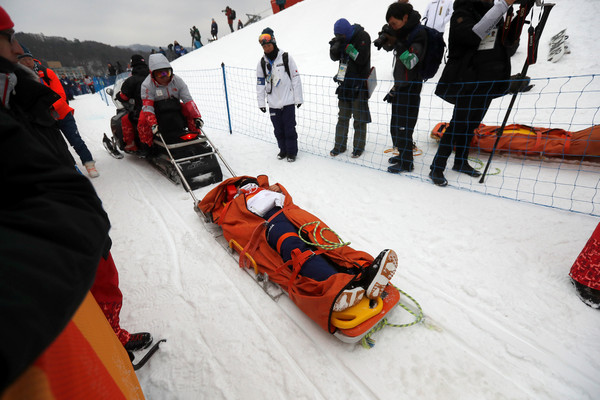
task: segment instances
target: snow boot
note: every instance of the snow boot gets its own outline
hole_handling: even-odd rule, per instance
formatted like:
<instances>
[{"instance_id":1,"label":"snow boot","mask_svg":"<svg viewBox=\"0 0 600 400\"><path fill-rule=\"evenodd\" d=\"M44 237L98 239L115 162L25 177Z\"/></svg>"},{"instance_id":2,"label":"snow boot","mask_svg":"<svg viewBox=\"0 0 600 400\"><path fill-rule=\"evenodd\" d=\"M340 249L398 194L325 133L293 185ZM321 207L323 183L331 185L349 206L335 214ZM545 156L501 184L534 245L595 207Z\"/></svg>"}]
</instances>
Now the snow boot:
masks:
<instances>
[{"instance_id":1,"label":"snow boot","mask_svg":"<svg viewBox=\"0 0 600 400\"><path fill-rule=\"evenodd\" d=\"M447 186L448 182L444 176L443 172L441 171L432 170L429 174L429 176L432 180L435 185L440 186Z\"/></svg>"},{"instance_id":2,"label":"snow boot","mask_svg":"<svg viewBox=\"0 0 600 400\"><path fill-rule=\"evenodd\" d=\"M280 160L281 160L287 157L287 155L285 151L280 151L277 156L277 159Z\"/></svg>"},{"instance_id":3,"label":"snow boot","mask_svg":"<svg viewBox=\"0 0 600 400\"><path fill-rule=\"evenodd\" d=\"M398 257L394 250L386 249L380 253L366 272L365 278L368 283L366 291L366 296L371 299L378 298L394 275L398 265Z\"/></svg>"},{"instance_id":4,"label":"snow boot","mask_svg":"<svg viewBox=\"0 0 600 400\"><path fill-rule=\"evenodd\" d=\"M466 174L472 177L477 177L482 176L480 172L476 170L467 163L461 165L457 165L455 164L452 169L453 170L462 173Z\"/></svg>"},{"instance_id":5,"label":"snow boot","mask_svg":"<svg viewBox=\"0 0 600 400\"><path fill-rule=\"evenodd\" d=\"M414 169L414 165L412 164L398 163L392 165L388 167L387 171L391 173L393 173L412 172Z\"/></svg>"},{"instance_id":6,"label":"snow boot","mask_svg":"<svg viewBox=\"0 0 600 400\"><path fill-rule=\"evenodd\" d=\"M287 161L290 162L295 162L296 158L296 156L287 156Z\"/></svg>"},{"instance_id":7,"label":"snow boot","mask_svg":"<svg viewBox=\"0 0 600 400\"><path fill-rule=\"evenodd\" d=\"M342 148L334 147L330 152L330 156L334 157L339 155L340 154L345 152L346 151L346 147Z\"/></svg>"},{"instance_id":8,"label":"snow boot","mask_svg":"<svg viewBox=\"0 0 600 400\"><path fill-rule=\"evenodd\" d=\"M151 334L147 332L140 332L136 333L130 334L130 338L128 342L124 346L127 351L135 351L147 348L152 344L153 339Z\"/></svg>"},{"instance_id":9,"label":"snow boot","mask_svg":"<svg viewBox=\"0 0 600 400\"><path fill-rule=\"evenodd\" d=\"M84 164L90 178L95 178L99 176L99 174L95 166L95 161L89 161Z\"/></svg>"},{"instance_id":10,"label":"snow boot","mask_svg":"<svg viewBox=\"0 0 600 400\"><path fill-rule=\"evenodd\" d=\"M350 289L343 290L337 298L333 306L333 311L342 311L355 305L359 303L363 298L365 293L365 289L361 286Z\"/></svg>"},{"instance_id":11,"label":"snow boot","mask_svg":"<svg viewBox=\"0 0 600 400\"><path fill-rule=\"evenodd\" d=\"M357 158L361 156L363 152L363 150L357 150L359 149L355 150L354 150L351 157L353 158Z\"/></svg>"},{"instance_id":12,"label":"snow boot","mask_svg":"<svg viewBox=\"0 0 600 400\"><path fill-rule=\"evenodd\" d=\"M391 164L397 164L402 162L402 158L398 155L394 156L393 156L388 159L388 163Z\"/></svg>"},{"instance_id":13,"label":"snow boot","mask_svg":"<svg viewBox=\"0 0 600 400\"><path fill-rule=\"evenodd\" d=\"M596 309L600 309L600 290L593 289L590 287L582 284L578 282L571 278L571 280L576 289L577 296L587 305L592 308Z\"/></svg>"}]
</instances>

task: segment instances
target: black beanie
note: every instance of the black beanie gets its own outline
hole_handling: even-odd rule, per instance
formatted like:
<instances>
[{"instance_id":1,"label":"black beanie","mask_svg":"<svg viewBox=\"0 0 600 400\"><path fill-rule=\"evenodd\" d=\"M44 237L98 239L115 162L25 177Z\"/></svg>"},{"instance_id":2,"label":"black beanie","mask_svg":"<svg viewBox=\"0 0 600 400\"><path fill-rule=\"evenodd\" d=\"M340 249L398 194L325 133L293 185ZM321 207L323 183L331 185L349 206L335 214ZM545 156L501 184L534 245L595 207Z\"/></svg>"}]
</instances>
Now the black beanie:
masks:
<instances>
[{"instance_id":1,"label":"black beanie","mask_svg":"<svg viewBox=\"0 0 600 400\"><path fill-rule=\"evenodd\" d=\"M144 57L138 54L134 54L133 56L132 54L131 60L130 62L132 67L138 65L145 64L145 60Z\"/></svg>"}]
</instances>

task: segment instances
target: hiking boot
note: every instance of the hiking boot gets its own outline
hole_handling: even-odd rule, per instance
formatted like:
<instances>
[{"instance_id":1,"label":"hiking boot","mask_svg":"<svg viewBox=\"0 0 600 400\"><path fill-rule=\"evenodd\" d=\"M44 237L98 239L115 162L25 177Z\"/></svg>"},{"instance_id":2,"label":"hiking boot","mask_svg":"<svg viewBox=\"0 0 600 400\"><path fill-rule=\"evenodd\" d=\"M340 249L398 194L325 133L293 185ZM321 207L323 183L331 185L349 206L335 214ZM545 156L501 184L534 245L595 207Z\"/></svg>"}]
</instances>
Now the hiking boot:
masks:
<instances>
[{"instance_id":1,"label":"hiking boot","mask_svg":"<svg viewBox=\"0 0 600 400\"><path fill-rule=\"evenodd\" d=\"M361 156L363 152L363 150L354 150L351 157L353 158L357 158Z\"/></svg>"},{"instance_id":2,"label":"hiking boot","mask_svg":"<svg viewBox=\"0 0 600 400\"><path fill-rule=\"evenodd\" d=\"M130 334L130 338L124 346L126 350L131 351L135 351L139 350L144 349L150 346L153 340L152 335L147 332L139 332L137 333Z\"/></svg>"},{"instance_id":3,"label":"hiking boot","mask_svg":"<svg viewBox=\"0 0 600 400\"><path fill-rule=\"evenodd\" d=\"M392 165L388 167L387 171L391 173L411 172L415 169L413 164L409 164L409 165L401 163L397 163Z\"/></svg>"},{"instance_id":4,"label":"hiking boot","mask_svg":"<svg viewBox=\"0 0 600 400\"><path fill-rule=\"evenodd\" d=\"M288 156L287 159L288 163L289 161L290 163L295 161L296 160L296 156Z\"/></svg>"},{"instance_id":5,"label":"hiking boot","mask_svg":"<svg viewBox=\"0 0 600 400\"><path fill-rule=\"evenodd\" d=\"M286 152L282 151L281 150L277 156L277 159L280 160L285 159L287 155Z\"/></svg>"},{"instance_id":6,"label":"hiking boot","mask_svg":"<svg viewBox=\"0 0 600 400\"><path fill-rule=\"evenodd\" d=\"M482 176L480 172L476 170L467 163L460 165L454 165L452 169L453 170L462 173L466 174L472 177L477 177Z\"/></svg>"},{"instance_id":7,"label":"hiking boot","mask_svg":"<svg viewBox=\"0 0 600 400\"><path fill-rule=\"evenodd\" d=\"M366 277L368 284L366 291L366 296L371 299L378 298L394 275L398 264L398 257L394 250L386 249L381 252L373 262L373 263L366 272Z\"/></svg>"},{"instance_id":8,"label":"hiking boot","mask_svg":"<svg viewBox=\"0 0 600 400\"><path fill-rule=\"evenodd\" d=\"M346 151L346 148L335 148L330 151L330 156L334 157Z\"/></svg>"},{"instance_id":9,"label":"hiking boot","mask_svg":"<svg viewBox=\"0 0 600 400\"><path fill-rule=\"evenodd\" d=\"M89 161L84 164L90 178L95 178L99 176L99 174L95 166L95 161Z\"/></svg>"},{"instance_id":10,"label":"hiking boot","mask_svg":"<svg viewBox=\"0 0 600 400\"><path fill-rule=\"evenodd\" d=\"M432 170L429 174L429 176L432 180L435 185L442 186L447 186L448 182L444 176L442 171L440 171Z\"/></svg>"},{"instance_id":11,"label":"hiking boot","mask_svg":"<svg viewBox=\"0 0 600 400\"><path fill-rule=\"evenodd\" d=\"M333 306L333 311L342 311L355 305L359 303L364 296L365 290L363 287L354 287L356 288L348 289L344 290L337 298Z\"/></svg>"}]
</instances>

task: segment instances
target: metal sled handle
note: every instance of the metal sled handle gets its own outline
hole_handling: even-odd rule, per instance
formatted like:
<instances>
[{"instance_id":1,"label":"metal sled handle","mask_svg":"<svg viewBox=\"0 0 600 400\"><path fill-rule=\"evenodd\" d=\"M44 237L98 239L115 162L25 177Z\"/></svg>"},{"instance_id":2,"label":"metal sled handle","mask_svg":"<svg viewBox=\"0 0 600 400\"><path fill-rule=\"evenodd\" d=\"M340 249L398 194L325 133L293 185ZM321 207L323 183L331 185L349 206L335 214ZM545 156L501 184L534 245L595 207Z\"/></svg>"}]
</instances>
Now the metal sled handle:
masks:
<instances>
[{"instance_id":1,"label":"metal sled handle","mask_svg":"<svg viewBox=\"0 0 600 400\"><path fill-rule=\"evenodd\" d=\"M160 132L159 131L156 135L164 145L165 150L166 150L172 164L175 168L186 190L191 196L196 205L198 201L190 187L179 166L172 155L165 141Z\"/></svg>"}]
</instances>

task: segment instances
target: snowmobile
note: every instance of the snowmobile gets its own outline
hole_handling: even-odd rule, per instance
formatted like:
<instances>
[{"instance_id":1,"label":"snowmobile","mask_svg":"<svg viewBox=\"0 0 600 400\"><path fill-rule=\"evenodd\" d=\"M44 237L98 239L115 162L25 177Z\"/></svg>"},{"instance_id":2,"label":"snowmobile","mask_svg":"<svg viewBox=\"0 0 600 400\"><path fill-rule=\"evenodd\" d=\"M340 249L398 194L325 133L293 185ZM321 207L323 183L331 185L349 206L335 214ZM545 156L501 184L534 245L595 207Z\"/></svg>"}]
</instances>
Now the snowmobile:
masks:
<instances>
[{"instance_id":1,"label":"snowmobile","mask_svg":"<svg viewBox=\"0 0 600 400\"><path fill-rule=\"evenodd\" d=\"M110 137L104 134L103 141L104 146L111 156L118 159L124 158L122 151L148 160L150 164L175 184L182 183L186 190L192 190L221 181L223 177L217 157L218 151L214 150L211 142L201 130L195 132L188 129L186 121L181 112L181 106L179 100L173 99L157 102L155 108L159 129L159 133L155 135L154 146L141 151L131 152L126 151L122 130L121 121L133 108L133 104L123 104L114 98L118 84L115 84L115 90L108 89L107 93L113 98L117 111L110 121L112 136ZM136 144L139 148L143 148L137 137Z\"/></svg>"}]
</instances>

